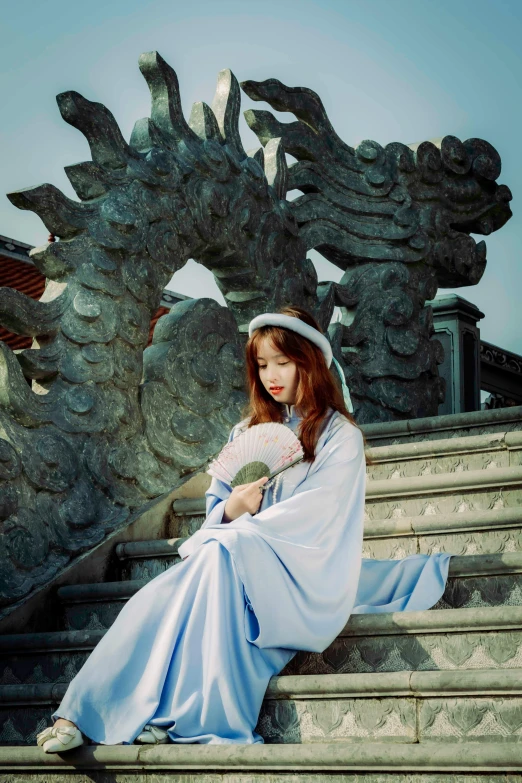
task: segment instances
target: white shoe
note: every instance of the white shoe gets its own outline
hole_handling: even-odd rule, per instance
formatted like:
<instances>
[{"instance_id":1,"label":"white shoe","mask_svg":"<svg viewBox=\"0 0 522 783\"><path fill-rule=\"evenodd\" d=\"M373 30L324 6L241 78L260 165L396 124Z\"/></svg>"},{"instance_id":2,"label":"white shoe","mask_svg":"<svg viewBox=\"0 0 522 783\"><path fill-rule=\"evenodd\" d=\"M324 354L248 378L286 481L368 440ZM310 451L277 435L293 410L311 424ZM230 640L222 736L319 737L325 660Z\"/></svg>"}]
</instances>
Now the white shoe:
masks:
<instances>
[{"instance_id":1,"label":"white shoe","mask_svg":"<svg viewBox=\"0 0 522 783\"><path fill-rule=\"evenodd\" d=\"M159 727L148 724L144 726L142 731L136 738L134 742L140 744L164 744L169 742L168 732L163 730Z\"/></svg>"},{"instance_id":2,"label":"white shoe","mask_svg":"<svg viewBox=\"0 0 522 783\"><path fill-rule=\"evenodd\" d=\"M45 729L37 734L37 745L43 747L44 752L48 753L57 752L62 752L80 746L85 742L82 733L76 726L62 725L58 726L54 725Z\"/></svg>"}]
</instances>

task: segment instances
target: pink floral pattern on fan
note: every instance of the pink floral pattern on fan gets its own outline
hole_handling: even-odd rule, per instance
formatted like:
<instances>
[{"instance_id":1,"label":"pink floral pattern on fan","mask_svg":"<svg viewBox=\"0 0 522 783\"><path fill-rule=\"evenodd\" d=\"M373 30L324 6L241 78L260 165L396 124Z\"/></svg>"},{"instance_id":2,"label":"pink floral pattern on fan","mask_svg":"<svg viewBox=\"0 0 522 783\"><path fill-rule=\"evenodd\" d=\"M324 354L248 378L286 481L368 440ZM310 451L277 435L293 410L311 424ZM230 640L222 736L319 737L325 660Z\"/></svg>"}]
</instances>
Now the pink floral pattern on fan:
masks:
<instances>
[{"instance_id":1,"label":"pink floral pattern on fan","mask_svg":"<svg viewBox=\"0 0 522 783\"><path fill-rule=\"evenodd\" d=\"M224 446L217 458L210 463L207 472L211 475L229 484L241 469L246 465L252 462L261 462L267 465L271 473L303 456L303 448L298 438L290 429L279 423L269 422L256 425L246 430Z\"/></svg>"}]
</instances>

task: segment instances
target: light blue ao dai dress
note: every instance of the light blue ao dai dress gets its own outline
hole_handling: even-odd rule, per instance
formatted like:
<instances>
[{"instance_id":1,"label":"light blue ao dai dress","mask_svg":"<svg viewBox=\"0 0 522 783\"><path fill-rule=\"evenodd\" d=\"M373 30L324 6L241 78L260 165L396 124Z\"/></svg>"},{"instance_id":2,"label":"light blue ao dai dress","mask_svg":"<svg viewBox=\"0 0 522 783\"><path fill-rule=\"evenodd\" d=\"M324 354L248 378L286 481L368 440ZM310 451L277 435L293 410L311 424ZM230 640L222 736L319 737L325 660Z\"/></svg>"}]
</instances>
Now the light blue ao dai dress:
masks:
<instances>
[{"instance_id":1,"label":"light blue ao dai dress","mask_svg":"<svg viewBox=\"0 0 522 783\"><path fill-rule=\"evenodd\" d=\"M53 718L69 718L94 742L105 744L131 744L147 723L164 728L173 743L260 743L264 740L255 730L262 701L270 678L280 672L298 650L323 652L343 629L351 614L428 609L442 596L447 578L450 554L414 555L398 561L362 559L366 471L361 431L336 411L329 408L312 463L301 462L286 471L274 497L274 486L266 491L257 514L245 513L229 524L222 524L223 509L232 489L214 477L206 494L206 518L201 529L184 542L179 551L184 559L150 581L130 599L73 680ZM296 432L300 420L293 406L283 404L286 425ZM247 426L244 420L231 430L229 442Z\"/></svg>"}]
</instances>

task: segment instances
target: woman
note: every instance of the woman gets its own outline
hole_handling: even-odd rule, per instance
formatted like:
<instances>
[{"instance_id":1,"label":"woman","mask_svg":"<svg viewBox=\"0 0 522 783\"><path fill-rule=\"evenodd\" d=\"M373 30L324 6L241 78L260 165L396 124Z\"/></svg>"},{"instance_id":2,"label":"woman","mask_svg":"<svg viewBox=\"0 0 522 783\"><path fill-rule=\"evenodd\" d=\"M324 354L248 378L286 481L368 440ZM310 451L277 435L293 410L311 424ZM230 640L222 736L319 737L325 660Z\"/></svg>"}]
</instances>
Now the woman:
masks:
<instances>
[{"instance_id":1,"label":"woman","mask_svg":"<svg viewBox=\"0 0 522 783\"><path fill-rule=\"evenodd\" d=\"M323 651L342 630L350 614L430 608L443 594L450 555L414 555L401 561L361 559L366 473L363 435L348 411L349 395L343 383L344 398L329 368L332 360L331 346L314 318L303 309L286 307L279 313L265 313L251 320L245 354L250 392L249 415L231 430L229 442L247 427L270 421L283 423L299 435L305 458L267 483L267 478L233 488L213 478L206 495L206 518L203 526L178 549L183 559L140 589L128 602L71 683L59 708L52 714L53 724L37 736L45 752L61 752L84 743L82 734L96 743L263 743L255 728L269 678L281 671L298 650Z\"/></svg>"}]
</instances>

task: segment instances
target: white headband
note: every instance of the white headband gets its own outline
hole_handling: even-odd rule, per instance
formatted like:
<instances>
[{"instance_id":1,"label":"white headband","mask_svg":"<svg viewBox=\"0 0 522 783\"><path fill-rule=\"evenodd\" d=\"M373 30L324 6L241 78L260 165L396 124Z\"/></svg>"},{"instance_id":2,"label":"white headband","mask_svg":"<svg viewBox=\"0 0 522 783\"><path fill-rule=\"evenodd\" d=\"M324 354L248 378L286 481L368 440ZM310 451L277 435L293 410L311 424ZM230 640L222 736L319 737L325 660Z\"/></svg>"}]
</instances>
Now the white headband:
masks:
<instances>
[{"instance_id":1,"label":"white headband","mask_svg":"<svg viewBox=\"0 0 522 783\"><path fill-rule=\"evenodd\" d=\"M340 365L333 355L330 343L326 337L316 329L297 317L287 315L279 313L264 313L255 317L250 321L248 331L250 338L256 329L266 325L282 326L298 333L319 347L323 354L328 368L329 368L333 359L339 374L341 381L345 403L350 413L353 413L353 406L348 388L346 385L344 373Z\"/></svg>"},{"instance_id":2,"label":"white headband","mask_svg":"<svg viewBox=\"0 0 522 783\"><path fill-rule=\"evenodd\" d=\"M272 325L285 327L300 334L308 339L319 347L324 355L329 368L333 357L331 346L326 337L316 329L300 319L296 317L277 313L263 313L253 318L249 324L249 337L252 336L253 331L265 325Z\"/></svg>"}]
</instances>

